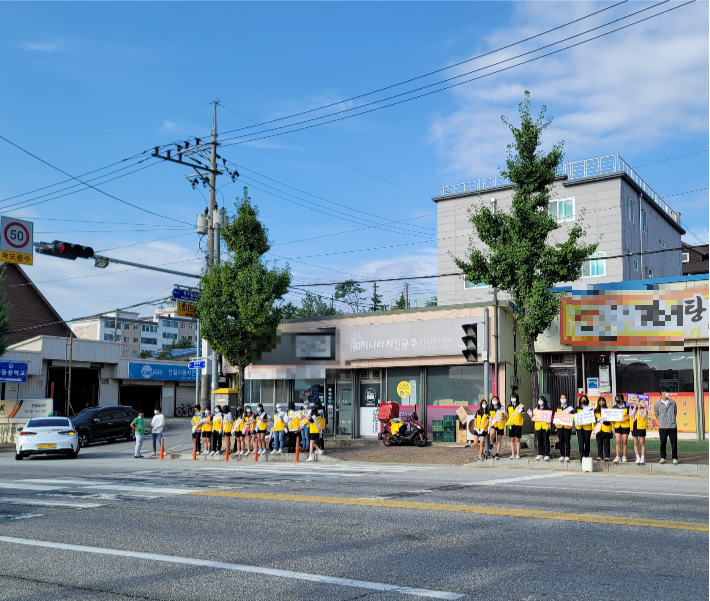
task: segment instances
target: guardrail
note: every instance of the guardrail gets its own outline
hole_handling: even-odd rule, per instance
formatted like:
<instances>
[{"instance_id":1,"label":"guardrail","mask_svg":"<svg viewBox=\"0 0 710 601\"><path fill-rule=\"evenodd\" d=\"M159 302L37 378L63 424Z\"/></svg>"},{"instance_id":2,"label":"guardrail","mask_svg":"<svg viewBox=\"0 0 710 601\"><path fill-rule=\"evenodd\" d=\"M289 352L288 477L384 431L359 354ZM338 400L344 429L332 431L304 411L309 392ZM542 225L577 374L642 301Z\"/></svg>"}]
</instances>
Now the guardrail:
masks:
<instances>
[{"instance_id":1,"label":"guardrail","mask_svg":"<svg viewBox=\"0 0 710 601\"><path fill-rule=\"evenodd\" d=\"M620 155L616 154L585 160L566 163L558 167L557 171L558 175L566 175L568 180L573 180L617 173L626 173L639 187L648 198L657 205L659 209L680 225L681 219L679 213L671 209L667 203L648 185ZM468 182L440 187L440 196L476 191L513 184L507 177L493 177Z\"/></svg>"}]
</instances>

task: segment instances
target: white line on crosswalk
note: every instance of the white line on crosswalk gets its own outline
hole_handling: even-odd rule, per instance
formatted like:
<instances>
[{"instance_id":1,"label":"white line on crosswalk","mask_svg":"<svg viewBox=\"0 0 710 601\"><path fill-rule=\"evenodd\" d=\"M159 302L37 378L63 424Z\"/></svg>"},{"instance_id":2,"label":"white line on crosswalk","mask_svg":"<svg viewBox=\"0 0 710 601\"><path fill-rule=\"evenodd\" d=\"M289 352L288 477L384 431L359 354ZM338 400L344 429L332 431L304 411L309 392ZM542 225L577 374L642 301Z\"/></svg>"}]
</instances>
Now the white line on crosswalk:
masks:
<instances>
[{"instance_id":1,"label":"white line on crosswalk","mask_svg":"<svg viewBox=\"0 0 710 601\"><path fill-rule=\"evenodd\" d=\"M468 486L476 486L508 484L524 481L551 478L556 478L571 475L567 472L560 472L558 473L549 473L533 475L499 479L465 483Z\"/></svg>"},{"instance_id":2,"label":"white line on crosswalk","mask_svg":"<svg viewBox=\"0 0 710 601\"><path fill-rule=\"evenodd\" d=\"M38 498L3 497L2 497L0 497L0 504L6 504L43 507L51 507L70 508L85 509L102 507L105 504L95 503L81 503L62 501L46 500Z\"/></svg>"},{"instance_id":3,"label":"white line on crosswalk","mask_svg":"<svg viewBox=\"0 0 710 601\"><path fill-rule=\"evenodd\" d=\"M114 549L76 545L10 537L0 536L0 542L76 552L128 557L156 561L238 571L290 579L352 587L369 590L387 592L392 592L438 599L455 600L462 598L462 594L367 581L336 577L255 566L212 561L192 558L129 551Z\"/></svg>"},{"instance_id":4,"label":"white line on crosswalk","mask_svg":"<svg viewBox=\"0 0 710 601\"><path fill-rule=\"evenodd\" d=\"M66 487L62 486L52 485L52 486L29 484L30 483L0 483L0 489L14 489L32 491L39 491L37 492L46 491L57 490Z\"/></svg>"}]
</instances>

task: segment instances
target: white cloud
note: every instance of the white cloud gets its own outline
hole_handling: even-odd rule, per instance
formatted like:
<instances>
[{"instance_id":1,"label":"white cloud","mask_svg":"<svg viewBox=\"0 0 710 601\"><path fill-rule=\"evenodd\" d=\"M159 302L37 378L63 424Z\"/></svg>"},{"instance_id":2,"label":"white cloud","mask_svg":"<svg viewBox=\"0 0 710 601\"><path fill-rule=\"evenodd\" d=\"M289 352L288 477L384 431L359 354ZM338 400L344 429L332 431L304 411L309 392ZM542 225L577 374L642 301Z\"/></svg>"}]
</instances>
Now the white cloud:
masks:
<instances>
[{"instance_id":1,"label":"white cloud","mask_svg":"<svg viewBox=\"0 0 710 601\"><path fill-rule=\"evenodd\" d=\"M50 42L30 42L26 41L17 45L18 47L28 51L34 52L51 53L60 52L65 49L59 44Z\"/></svg>"},{"instance_id":2,"label":"white cloud","mask_svg":"<svg viewBox=\"0 0 710 601\"><path fill-rule=\"evenodd\" d=\"M545 103L555 119L544 135L547 148L554 142L564 140L567 161L609 154L633 154L642 140L645 150L691 135L706 133L708 128L708 4L697 3L589 43L507 72L456 88L452 92L461 106L457 111L435 117L430 130L430 138L449 165L443 171L456 181L496 175L505 158L505 149L512 137L500 118L503 113L517 123L517 105L526 89L531 91L535 112ZM566 3L564 13L550 3L521 3L515 6L518 26L493 30L474 55L549 28L551 15L561 15L553 23L561 23L601 5ZM552 37L544 37L545 43L589 28L620 14L610 11ZM505 56L490 57L490 63L521 52L517 46ZM649 12L620 23L617 27L653 13ZM627 13L641 8L637 3L629 3ZM458 72L462 72L480 65L475 61Z\"/></svg>"}]
</instances>

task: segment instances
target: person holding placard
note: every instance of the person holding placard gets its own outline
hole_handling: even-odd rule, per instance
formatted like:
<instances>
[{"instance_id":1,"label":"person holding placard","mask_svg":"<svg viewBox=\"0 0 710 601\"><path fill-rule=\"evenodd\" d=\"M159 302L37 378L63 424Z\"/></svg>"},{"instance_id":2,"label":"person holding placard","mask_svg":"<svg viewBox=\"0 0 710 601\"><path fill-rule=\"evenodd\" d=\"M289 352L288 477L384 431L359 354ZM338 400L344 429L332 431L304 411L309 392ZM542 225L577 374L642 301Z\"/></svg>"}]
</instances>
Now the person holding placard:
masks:
<instances>
[{"instance_id":1,"label":"person holding placard","mask_svg":"<svg viewBox=\"0 0 710 601\"><path fill-rule=\"evenodd\" d=\"M518 393L511 393L511 402L507 409L508 417L506 424L509 428L509 436L511 440L511 455L510 459L520 459L521 440L523 420L522 414L524 407L520 403Z\"/></svg>"},{"instance_id":2,"label":"person holding placard","mask_svg":"<svg viewBox=\"0 0 710 601\"><path fill-rule=\"evenodd\" d=\"M648 410L646 406L641 406L641 401L636 405L630 406L629 413L632 425L631 434L632 435L637 464L645 464L646 440L646 428L648 419Z\"/></svg>"},{"instance_id":3,"label":"person holding placard","mask_svg":"<svg viewBox=\"0 0 710 601\"><path fill-rule=\"evenodd\" d=\"M491 398L490 416L491 420L491 425L489 430L489 434L491 445L496 444L496 451L494 456L495 460L500 458L501 445L507 416L505 409L501 405L499 399L496 395Z\"/></svg>"},{"instance_id":4,"label":"person holding placard","mask_svg":"<svg viewBox=\"0 0 710 601\"><path fill-rule=\"evenodd\" d=\"M474 440L474 445L479 449L479 462L484 460L483 454L485 439L488 434L488 428L490 424L490 415L488 409L487 403L484 399L476 413L476 422Z\"/></svg>"},{"instance_id":5,"label":"person holding placard","mask_svg":"<svg viewBox=\"0 0 710 601\"><path fill-rule=\"evenodd\" d=\"M535 421L535 437L538 454L535 460L540 460L544 458L545 461L549 461L550 457L550 440L549 436L550 432L550 423L545 421ZM538 410L544 411L548 410L546 397L540 396L538 400Z\"/></svg>"},{"instance_id":6,"label":"person holding placard","mask_svg":"<svg viewBox=\"0 0 710 601\"><path fill-rule=\"evenodd\" d=\"M557 424L557 432L560 445L560 456L559 461L569 462L570 458L570 443L571 439L572 425L562 424ZM568 414L573 411L573 407L567 405L567 399L566 394L562 393L559 398L559 406L555 412Z\"/></svg>"},{"instance_id":7,"label":"person holding placard","mask_svg":"<svg viewBox=\"0 0 710 601\"><path fill-rule=\"evenodd\" d=\"M576 426L576 430L580 455L580 459L590 456L591 448L591 434L594 426L593 419L588 423ZM577 409L577 413L591 412L593 416L593 411L590 405L589 399L585 394L580 399L580 405Z\"/></svg>"},{"instance_id":8,"label":"person holding placard","mask_svg":"<svg viewBox=\"0 0 710 601\"><path fill-rule=\"evenodd\" d=\"M625 402L623 394L617 394L615 398L615 403L612 409L621 409L623 413L620 421L613 421L615 440L615 456L614 463L627 462L626 456L628 444L628 439L631 424L629 416L629 409Z\"/></svg>"},{"instance_id":9,"label":"person holding placard","mask_svg":"<svg viewBox=\"0 0 710 601\"><path fill-rule=\"evenodd\" d=\"M594 429L596 434L597 454L597 460L606 462L610 460L610 441L612 437L612 424L608 421L603 421L602 416L602 410L606 408L606 398L600 397L597 402L597 406L594 412L595 417L597 420L597 424Z\"/></svg>"}]
</instances>

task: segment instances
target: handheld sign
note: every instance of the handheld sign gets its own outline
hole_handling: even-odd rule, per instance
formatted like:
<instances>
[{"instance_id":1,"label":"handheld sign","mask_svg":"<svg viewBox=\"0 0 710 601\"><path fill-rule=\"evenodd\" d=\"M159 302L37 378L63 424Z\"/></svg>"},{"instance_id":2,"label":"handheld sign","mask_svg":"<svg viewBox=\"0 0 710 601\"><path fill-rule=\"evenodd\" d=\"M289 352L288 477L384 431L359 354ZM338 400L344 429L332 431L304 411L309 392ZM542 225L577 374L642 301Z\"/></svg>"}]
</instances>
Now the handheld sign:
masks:
<instances>
[{"instance_id":1,"label":"handheld sign","mask_svg":"<svg viewBox=\"0 0 710 601\"><path fill-rule=\"evenodd\" d=\"M574 415L574 423L576 427L580 427L586 425L594 423L596 420L593 410L585 410Z\"/></svg>"},{"instance_id":2,"label":"handheld sign","mask_svg":"<svg viewBox=\"0 0 710 601\"><path fill-rule=\"evenodd\" d=\"M540 422L549 423L552 421L552 410L534 409L532 416L532 421L536 422Z\"/></svg>"},{"instance_id":3,"label":"handheld sign","mask_svg":"<svg viewBox=\"0 0 710 601\"><path fill-rule=\"evenodd\" d=\"M638 396L639 402L638 404L640 408L648 408L650 405L650 395L646 394L639 394Z\"/></svg>"},{"instance_id":4,"label":"handheld sign","mask_svg":"<svg viewBox=\"0 0 710 601\"><path fill-rule=\"evenodd\" d=\"M608 421L619 422L623 420L623 409L615 409L602 409L602 417L604 421Z\"/></svg>"},{"instance_id":5,"label":"handheld sign","mask_svg":"<svg viewBox=\"0 0 710 601\"><path fill-rule=\"evenodd\" d=\"M560 426L567 426L571 427L574 422L574 415L570 413L566 412L556 412L553 421L554 424Z\"/></svg>"},{"instance_id":6,"label":"handheld sign","mask_svg":"<svg viewBox=\"0 0 710 601\"><path fill-rule=\"evenodd\" d=\"M626 404L630 406L637 406L639 402L639 395L634 393L628 393L626 397Z\"/></svg>"}]
</instances>

